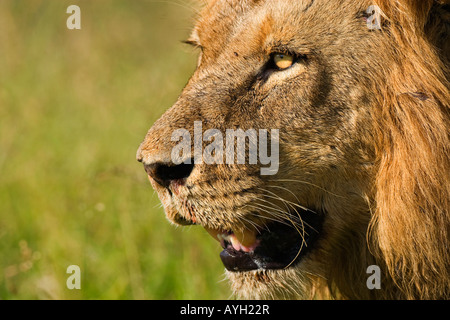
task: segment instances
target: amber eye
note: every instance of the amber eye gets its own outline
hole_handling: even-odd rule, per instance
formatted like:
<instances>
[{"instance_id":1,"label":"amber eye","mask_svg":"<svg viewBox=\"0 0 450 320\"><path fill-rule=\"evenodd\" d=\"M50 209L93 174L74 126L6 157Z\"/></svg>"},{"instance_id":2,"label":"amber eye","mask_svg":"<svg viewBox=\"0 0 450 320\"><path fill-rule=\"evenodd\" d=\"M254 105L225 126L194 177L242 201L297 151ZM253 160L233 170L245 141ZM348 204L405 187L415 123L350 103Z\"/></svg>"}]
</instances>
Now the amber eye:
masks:
<instances>
[{"instance_id":1,"label":"amber eye","mask_svg":"<svg viewBox=\"0 0 450 320\"><path fill-rule=\"evenodd\" d=\"M273 56L273 62L276 67L280 70L284 70L289 68L290 67L294 64L294 56L287 54L279 53L275 53Z\"/></svg>"}]
</instances>

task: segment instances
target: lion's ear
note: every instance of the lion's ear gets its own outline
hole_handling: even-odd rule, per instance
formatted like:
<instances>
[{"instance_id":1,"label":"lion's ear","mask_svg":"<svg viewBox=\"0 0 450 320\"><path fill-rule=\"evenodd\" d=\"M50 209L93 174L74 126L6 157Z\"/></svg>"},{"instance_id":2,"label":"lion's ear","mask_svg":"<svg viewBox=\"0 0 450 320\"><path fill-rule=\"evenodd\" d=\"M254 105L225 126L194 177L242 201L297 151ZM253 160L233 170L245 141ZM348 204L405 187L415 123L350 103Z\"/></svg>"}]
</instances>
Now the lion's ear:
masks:
<instances>
[{"instance_id":1,"label":"lion's ear","mask_svg":"<svg viewBox=\"0 0 450 320\"><path fill-rule=\"evenodd\" d=\"M425 31L430 41L434 46L438 48L441 58L446 66L450 65L450 0L445 1L441 1L442 3L434 6L430 13L430 15Z\"/></svg>"},{"instance_id":2,"label":"lion's ear","mask_svg":"<svg viewBox=\"0 0 450 320\"><path fill-rule=\"evenodd\" d=\"M431 11L432 7L441 1L429 0L414 1L406 0L377 0L378 4L381 9L385 15L388 19L406 27L411 27L414 29L423 29L427 22Z\"/></svg>"},{"instance_id":3,"label":"lion's ear","mask_svg":"<svg viewBox=\"0 0 450 320\"><path fill-rule=\"evenodd\" d=\"M434 48L445 66L450 64L450 0L423 0L419 1L403 0L375 0L383 13L383 16L386 20L387 31L395 41L411 45L420 45L416 52L420 52L421 44L415 41L416 38L424 38ZM446 75L450 78L450 74Z\"/></svg>"}]
</instances>

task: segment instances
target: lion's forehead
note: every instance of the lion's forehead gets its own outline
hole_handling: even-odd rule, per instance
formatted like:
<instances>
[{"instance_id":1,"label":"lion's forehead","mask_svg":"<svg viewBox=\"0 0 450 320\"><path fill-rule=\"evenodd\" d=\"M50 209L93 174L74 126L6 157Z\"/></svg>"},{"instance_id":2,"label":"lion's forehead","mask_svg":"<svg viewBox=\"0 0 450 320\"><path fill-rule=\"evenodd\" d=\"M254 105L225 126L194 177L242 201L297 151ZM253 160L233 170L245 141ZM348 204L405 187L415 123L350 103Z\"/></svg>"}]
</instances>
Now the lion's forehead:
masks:
<instances>
[{"instance_id":1,"label":"lion's forehead","mask_svg":"<svg viewBox=\"0 0 450 320\"><path fill-rule=\"evenodd\" d=\"M358 13L366 10L370 1L338 0L301 0L297 1L277 0L258 0L249 1L217 0L209 3L200 14L191 37L199 41L210 55L219 55L230 42L235 45L240 43L250 51L254 51L264 46L268 39L284 41L302 41L312 43L320 42L324 44L331 43L337 35L343 35L355 29L348 25L353 24L358 20L353 19Z\"/></svg>"}]
</instances>

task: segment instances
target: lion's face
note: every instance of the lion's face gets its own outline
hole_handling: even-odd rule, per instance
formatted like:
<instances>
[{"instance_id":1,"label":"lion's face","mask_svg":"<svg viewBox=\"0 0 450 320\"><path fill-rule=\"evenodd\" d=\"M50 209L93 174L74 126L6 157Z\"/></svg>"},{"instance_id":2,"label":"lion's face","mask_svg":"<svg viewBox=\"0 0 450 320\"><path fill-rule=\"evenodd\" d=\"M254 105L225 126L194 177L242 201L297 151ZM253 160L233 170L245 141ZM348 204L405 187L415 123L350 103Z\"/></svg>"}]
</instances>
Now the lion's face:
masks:
<instances>
[{"instance_id":1,"label":"lion's face","mask_svg":"<svg viewBox=\"0 0 450 320\"><path fill-rule=\"evenodd\" d=\"M370 218L370 200L374 177L374 146L371 137L371 114L374 102L372 76L391 62L380 58L382 40L377 42L378 32L369 30L365 13L371 3L363 1L286 1L282 0L240 1L219 0L210 2L201 15L188 42L201 48L198 67L176 103L152 127L138 150L138 159L144 163L152 184L164 206L168 219L175 224L203 226L224 248L221 257L234 290L242 298L283 298L310 297L317 282L329 279L336 269L357 268L351 272L356 287L365 287L366 266L349 266L348 261L367 253L365 239ZM213 139L195 140L194 121L201 121L201 134L210 129L219 130L225 138L227 129L279 130L279 155L274 174L262 176L261 168L268 167L267 163L209 164L199 161L183 164L173 164L172 152L180 141L171 139L176 129L186 129L192 136L192 150L197 142L205 149ZM273 143L267 145L269 154Z\"/></svg>"}]
</instances>

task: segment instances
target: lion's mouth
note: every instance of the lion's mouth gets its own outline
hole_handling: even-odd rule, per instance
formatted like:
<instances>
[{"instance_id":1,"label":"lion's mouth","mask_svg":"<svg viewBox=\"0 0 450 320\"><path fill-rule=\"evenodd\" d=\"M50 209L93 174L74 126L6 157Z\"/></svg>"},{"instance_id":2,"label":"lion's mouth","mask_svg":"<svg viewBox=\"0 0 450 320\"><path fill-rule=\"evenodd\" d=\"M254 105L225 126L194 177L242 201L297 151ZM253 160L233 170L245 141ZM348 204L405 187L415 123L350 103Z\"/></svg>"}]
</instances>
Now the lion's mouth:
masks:
<instances>
[{"instance_id":1,"label":"lion's mouth","mask_svg":"<svg viewBox=\"0 0 450 320\"><path fill-rule=\"evenodd\" d=\"M319 235L322 223L322 215L309 210L298 210L284 221L272 223L256 234L251 231L248 231L237 234L231 231L206 229L213 237L221 243L223 250L220 254L221 259L226 269L233 272L242 272L256 270L269 270L284 269L292 266L296 264L311 250ZM292 219L296 217L301 222L295 222Z\"/></svg>"}]
</instances>

